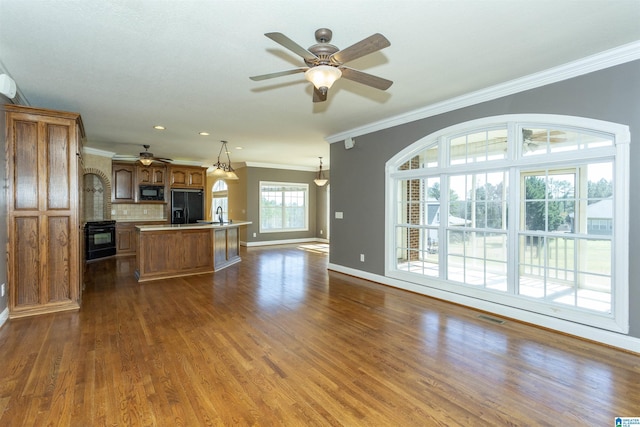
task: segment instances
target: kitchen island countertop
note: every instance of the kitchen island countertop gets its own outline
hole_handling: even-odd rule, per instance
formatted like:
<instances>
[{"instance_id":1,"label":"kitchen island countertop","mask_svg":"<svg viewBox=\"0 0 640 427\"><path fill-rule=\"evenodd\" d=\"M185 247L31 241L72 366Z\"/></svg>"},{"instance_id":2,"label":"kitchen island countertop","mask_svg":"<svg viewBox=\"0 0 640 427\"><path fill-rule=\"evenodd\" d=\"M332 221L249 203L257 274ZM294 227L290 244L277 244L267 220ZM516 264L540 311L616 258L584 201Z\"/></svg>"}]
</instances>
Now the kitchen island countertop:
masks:
<instances>
[{"instance_id":1,"label":"kitchen island countertop","mask_svg":"<svg viewBox=\"0 0 640 427\"><path fill-rule=\"evenodd\" d=\"M149 231L161 231L175 229L184 229L221 228L232 228L252 224L252 222L246 221L241 221L223 222L221 225L219 222L205 221L189 224L172 224L150 225L139 225L135 227L142 232Z\"/></svg>"}]
</instances>

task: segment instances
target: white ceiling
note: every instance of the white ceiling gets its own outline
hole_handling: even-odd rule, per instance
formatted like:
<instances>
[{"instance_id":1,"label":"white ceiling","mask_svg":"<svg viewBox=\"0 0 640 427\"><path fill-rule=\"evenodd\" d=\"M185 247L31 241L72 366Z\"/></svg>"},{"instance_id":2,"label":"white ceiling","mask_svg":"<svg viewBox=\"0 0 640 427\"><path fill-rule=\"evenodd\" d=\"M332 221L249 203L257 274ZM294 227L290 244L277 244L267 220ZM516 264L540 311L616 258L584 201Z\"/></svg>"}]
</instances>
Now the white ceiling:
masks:
<instances>
[{"instance_id":1,"label":"white ceiling","mask_svg":"<svg viewBox=\"0 0 640 427\"><path fill-rule=\"evenodd\" d=\"M173 1L163 0L0 0L0 69L15 78L21 95L31 106L81 112L87 134L87 146L124 155L134 155L142 151L142 144L149 144L154 155L211 165L219 153L221 139L228 140L233 162L254 162L317 168L319 155L329 167L329 147L326 137L598 53L640 39L640 0L416 0L350 0L309 2L299 0ZM333 30L332 43L342 49L378 31L392 42L388 48L346 64L351 67L395 81L385 93L342 78L330 90L327 103L311 103L311 86L301 73L260 82L251 81L248 77L305 66L301 59L262 34L279 31L306 48L315 43L314 31L322 26ZM168 129L162 132L153 130L152 125L162 124ZM209 137L198 136L199 131L211 132Z\"/></svg>"}]
</instances>

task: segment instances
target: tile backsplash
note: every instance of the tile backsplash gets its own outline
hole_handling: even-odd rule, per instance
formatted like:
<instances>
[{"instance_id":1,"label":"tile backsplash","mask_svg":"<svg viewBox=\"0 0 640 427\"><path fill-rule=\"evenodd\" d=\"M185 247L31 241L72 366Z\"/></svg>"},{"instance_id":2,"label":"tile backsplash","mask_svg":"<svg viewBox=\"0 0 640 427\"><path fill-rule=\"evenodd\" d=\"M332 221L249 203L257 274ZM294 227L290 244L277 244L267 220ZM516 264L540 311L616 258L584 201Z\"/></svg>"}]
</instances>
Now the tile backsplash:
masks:
<instances>
[{"instance_id":1,"label":"tile backsplash","mask_svg":"<svg viewBox=\"0 0 640 427\"><path fill-rule=\"evenodd\" d=\"M86 220L105 220L105 205L104 201L105 197L105 193L104 184L98 176L94 174L86 174L83 178L83 218Z\"/></svg>"},{"instance_id":2,"label":"tile backsplash","mask_svg":"<svg viewBox=\"0 0 640 427\"><path fill-rule=\"evenodd\" d=\"M161 204L112 204L112 219L119 221L151 220L166 220L165 212L165 205Z\"/></svg>"}]
</instances>

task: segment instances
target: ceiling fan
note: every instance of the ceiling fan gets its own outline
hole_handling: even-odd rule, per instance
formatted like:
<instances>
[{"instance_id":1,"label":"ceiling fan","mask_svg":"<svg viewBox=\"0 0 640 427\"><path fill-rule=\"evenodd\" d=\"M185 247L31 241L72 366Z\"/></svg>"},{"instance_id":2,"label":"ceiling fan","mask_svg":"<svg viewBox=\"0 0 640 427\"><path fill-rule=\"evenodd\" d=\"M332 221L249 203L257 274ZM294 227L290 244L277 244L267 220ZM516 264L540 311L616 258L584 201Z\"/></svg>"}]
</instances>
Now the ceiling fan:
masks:
<instances>
[{"instance_id":1,"label":"ceiling fan","mask_svg":"<svg viewBox=\"0 0 640 427\"><path fill-rule=\"evenodd\" d=\"M565 135L565 132L561 131L549 131L547 135L547 130L540 132L533 133L535 132L530 129L523 129L523 146L526 151L536 151L540 145L544 145L558 143L566 142L567 138L560 137Z\"/></svg>"},{"instance_id":2,"label":"ceiling fan","mask_svg":"<svg viewBox=\"0 0 640 427\"><path fill-rule=\"evenodd\" d=\"M314 33L317 44L305 49L283 34L278 32L266 33L265 36L302 57L307 66L289 70L250 77L251 80L258 81L299 73L305 73L305 78L314 84L313 102L322 102L326 100L328 91L332 84L341 77L381 90L387 90L393 83L389 80L347 67L343 64L390 46L390 42L382 35L378 33L372 35L342 50L329 43L332 37L332 31L326 28L320 28Z\"/></svg>"},{"instance_id":3,"label":"ceiling fan","mask_svg":"<svg viewBox=\"0 0 640 427\"><path fill-rule=\"evenodd\" d=\"M174 160L167 158L156 157L150 152L148 150L150 147L150 145L143 145L145 152L140 152L139 156L139 160L143 165L148 166L152 164L155 161L166 163L170 163Z\"/></svg>"}]
</instances>

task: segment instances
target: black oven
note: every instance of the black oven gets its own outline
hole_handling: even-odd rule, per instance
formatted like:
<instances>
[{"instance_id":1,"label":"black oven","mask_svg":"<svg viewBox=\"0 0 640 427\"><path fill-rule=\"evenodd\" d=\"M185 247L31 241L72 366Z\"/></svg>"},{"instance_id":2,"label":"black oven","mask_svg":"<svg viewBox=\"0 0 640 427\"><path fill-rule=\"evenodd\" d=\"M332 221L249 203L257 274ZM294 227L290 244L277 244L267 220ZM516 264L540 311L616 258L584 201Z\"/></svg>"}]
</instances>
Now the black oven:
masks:
<instances>
[{"instance_id":1,"label":"black oven","mask_svg":"<svg viewBox=\"0 0 640 427\"><path fill-rule=\"evenodd\" d=\"M90 221L85 224L84 233L85 231L85 252L86 260L92 260L112 256L116 254L116 245L115 236L116 232L115 227L116 220L104 220L102 221Z\"/></svg>"}]
</instances>

